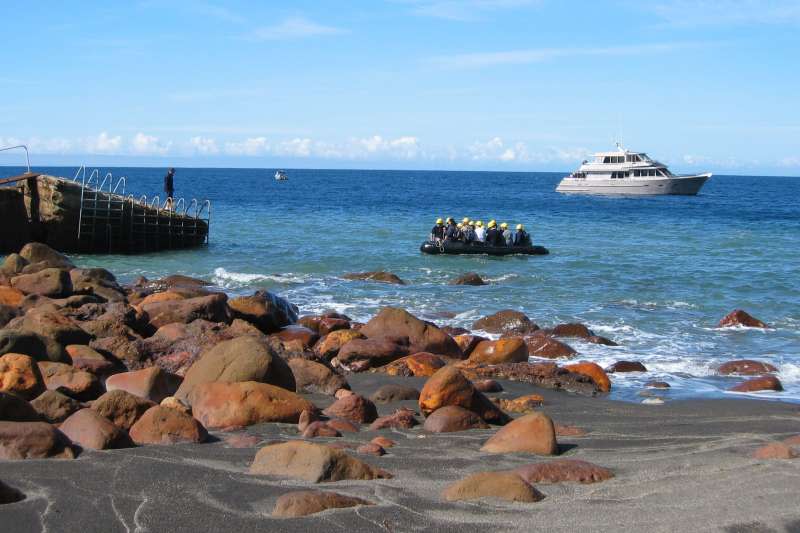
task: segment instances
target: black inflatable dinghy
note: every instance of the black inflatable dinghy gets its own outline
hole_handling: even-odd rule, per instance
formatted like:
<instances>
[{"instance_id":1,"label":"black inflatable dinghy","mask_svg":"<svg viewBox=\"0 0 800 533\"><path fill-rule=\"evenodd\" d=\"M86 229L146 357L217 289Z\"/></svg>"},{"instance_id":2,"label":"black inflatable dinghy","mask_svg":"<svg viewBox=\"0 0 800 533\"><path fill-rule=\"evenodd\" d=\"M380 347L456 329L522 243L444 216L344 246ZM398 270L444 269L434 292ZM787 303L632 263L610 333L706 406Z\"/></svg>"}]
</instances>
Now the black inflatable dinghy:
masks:
<instances>
[{"instance_id":1,"label":"black inflatable dinghy","mask_svg":"<svg viewBox=\"0 0 800 533\"><path fill-rule=\"evenodd\" d=\"M426 241L420 246L420 251L427 254L437 255L441 254L454 255L477 255L481 254L486 255L500 256L511 255L546 255L550 253L544 246L493 246L482 243L466 243L454 241L438 242Z\"/></svg>"}]
</instances>

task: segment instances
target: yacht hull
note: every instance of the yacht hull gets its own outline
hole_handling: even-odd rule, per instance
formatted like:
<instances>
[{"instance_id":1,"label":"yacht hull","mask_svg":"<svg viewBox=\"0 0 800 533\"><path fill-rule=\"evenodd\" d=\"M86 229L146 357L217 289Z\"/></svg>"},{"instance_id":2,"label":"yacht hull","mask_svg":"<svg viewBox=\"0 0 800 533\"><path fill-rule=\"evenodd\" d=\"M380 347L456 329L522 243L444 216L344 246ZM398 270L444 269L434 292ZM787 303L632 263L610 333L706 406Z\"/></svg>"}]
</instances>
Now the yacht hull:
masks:
<instances>
[{"instance_id":1,"label":"yacht hull","mask_svg":"<svg viewBox=\"0 0 800 533\"><path fill-rule=\"evenodd\" d=\"M556 189L557 192L565 193L584 194L640 196L665 195L696 195L712 174L701 174L692 176L678 176L667 178L658 178L640 179L634 178L612 179L579 179L567 177L562 180Z\"/></svg>"}]
</instances>

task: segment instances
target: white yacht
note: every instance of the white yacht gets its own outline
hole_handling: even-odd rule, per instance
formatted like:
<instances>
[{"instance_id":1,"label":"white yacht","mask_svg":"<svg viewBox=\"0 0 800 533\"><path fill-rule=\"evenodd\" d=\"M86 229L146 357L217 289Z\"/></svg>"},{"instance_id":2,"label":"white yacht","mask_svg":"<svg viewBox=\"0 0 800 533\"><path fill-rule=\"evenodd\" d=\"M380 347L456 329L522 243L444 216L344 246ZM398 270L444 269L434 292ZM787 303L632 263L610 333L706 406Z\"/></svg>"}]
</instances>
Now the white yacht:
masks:
<instances>
[{"instance_id":1,"label":"white yacht","mask_svg":"<svg viewBox=\"0 0 800 533\"><path fill-rule=\"evenodd\" d=\"M274 176L275 180L280 181L284 181L288 180L288 176L286 175L285 171L281 170L277 170Z\"/></svg>"},{"instance_id":2,"label":"white yacht","mask_svg":"<svg viewBox=\"0 0 800 533\"><path fill-rule=\"evenodd\" d=\"M711 173L692 175L673 175L665 165L648 157L645 153L628 151L617 142L617 151L596 153L591 161L583 161L578 170L563 178L556 189L557 192L570 193L620 195L696 195L706 181L711 177Z\"/></svg>"}]
</instances>

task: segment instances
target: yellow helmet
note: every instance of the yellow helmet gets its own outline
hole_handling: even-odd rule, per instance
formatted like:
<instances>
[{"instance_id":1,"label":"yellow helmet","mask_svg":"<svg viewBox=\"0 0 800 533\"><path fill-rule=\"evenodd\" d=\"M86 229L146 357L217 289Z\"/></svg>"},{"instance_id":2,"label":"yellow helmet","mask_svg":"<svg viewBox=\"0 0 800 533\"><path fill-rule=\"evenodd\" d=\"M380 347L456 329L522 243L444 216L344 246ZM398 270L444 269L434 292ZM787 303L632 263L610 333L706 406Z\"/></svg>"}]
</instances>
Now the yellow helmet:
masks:
<instances>
[{"instance_id":1,"label":"yellow helmet","mask_svg":"<svg viewBox=\"0 0 800 533\"><path fill-rule=\"evenodd\" d=\"M462 224L469 224L470 220L469 217L464 217L462 221Z\"/></svg>"},{"instance_id":2,"label":"yellow helmet","mask_svg":"<svg viewBox=\"0 0 800 533\"><path fill-rule=\"evenodd\" d=\"M478 220L475 224L477 225L475 226L482 227L483 225L482 221Z\"/></svg>"},{"instance_id":3,"label":"yellow helmet","mask_svg":"<svg viewBox=\"0 0 800 533\"><path fill-rule=\"evenodd\" d=\"M500 224L500 228L505 229L509 228L508 227L508 224L504 222Z\"/></svg>"},{"instance_id":4,"label":"yellow helmet","mask_svg":"<svg viewBox=\"0 0 800 533\"><path fill-rule=\"evenodd\" d=\"M443 224L443 220L442 218L438 218L436 221L437 226L438 225L442 225Z\"/></svg>"},{"instance_id":5,"label":"yellow helmet","mask_svg":"<svg viewBox=\"0 0 800 533\"><path fill-rule=\"evenodd\" d=\"M517 230L524 230L524 226L522 224L518 224L516 227Z\"/></svg>"},{"instance_id":6,"label":"yellow helmet","mask_svg":"<svg viewBox=\"0 0 800 533\"><path fill-rule=\"evenodd\" d=\"M488 227L491 228L495 227L497 225L495 220L491 220L488 224Z\"/></svg>"}]
</instances>

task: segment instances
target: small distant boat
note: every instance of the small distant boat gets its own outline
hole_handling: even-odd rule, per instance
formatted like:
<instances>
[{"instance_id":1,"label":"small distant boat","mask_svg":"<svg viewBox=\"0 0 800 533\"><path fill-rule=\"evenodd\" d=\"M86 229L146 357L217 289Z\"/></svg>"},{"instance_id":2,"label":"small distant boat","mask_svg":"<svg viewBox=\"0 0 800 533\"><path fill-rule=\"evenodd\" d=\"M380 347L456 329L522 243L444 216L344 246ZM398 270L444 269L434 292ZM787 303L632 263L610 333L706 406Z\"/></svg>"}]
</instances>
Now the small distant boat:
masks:
<instances>
[{"instance_id":1,"label":"small distant boat","mask_svg":"<svg viewBox=\"0 0 800 533\"><path fill-rule=\"evenodd\" d=\"M483 243L465 243L458 241L426 241L421 245L420 250L422 253L434 255L490 255L494 256L517 255L546 255L550 253L545 247L536 245L526 246L493 246Z\"/></svg>"},{"instance_id":2,"label":"small distant boat","mask_svg":"<svg viewBox=\"0 0 800 533\"><path fill-rule=\"evenodd\" d=\"M288 180L288 177L285 171L281 170L277 170L275 173L274 177L276 181L284 181Z\"/></svg>"}]
</instances>

